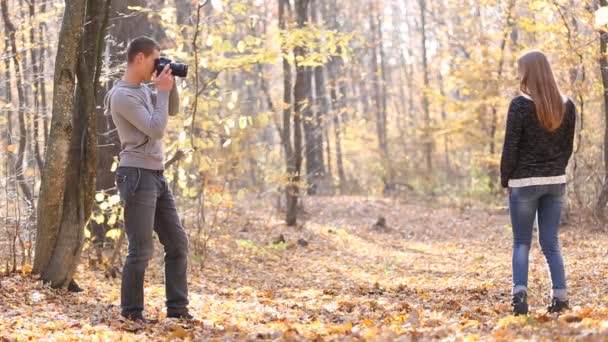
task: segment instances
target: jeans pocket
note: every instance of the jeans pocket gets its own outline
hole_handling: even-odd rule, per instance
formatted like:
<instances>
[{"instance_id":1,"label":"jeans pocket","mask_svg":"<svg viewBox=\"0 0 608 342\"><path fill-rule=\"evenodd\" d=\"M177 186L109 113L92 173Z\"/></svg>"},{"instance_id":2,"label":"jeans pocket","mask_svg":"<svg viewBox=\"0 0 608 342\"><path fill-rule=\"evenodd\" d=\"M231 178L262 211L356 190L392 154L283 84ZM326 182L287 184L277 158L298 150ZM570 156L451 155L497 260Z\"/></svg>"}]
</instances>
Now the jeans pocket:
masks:
<instances>
[{"instance_id":1,"label":"jeans pocket","mask_svg":"<svg viewBox=\"0 0 608 342\"><path fill-rule=\"evenodd\" d=\"M522 187L511 187L510 190L510 196L512 199L519 200L526 200L534 198L537 194L538 186L526 186Z\"/></svg>"},{"instance_id":2,"label":"jeans pocket","mask_svg":"<svg viewBox=\"0 0 608 342\"><path fill-rule=\"evenodd\" d=\"M565 183L563 184L554 184L550 185L549 191L552 195L560 197L565 195L566 191L566 185Z\"/></svg>"},{"instance_id":3,"label":"jeans pocket","mask_svg":"<svg viewBox=\"0 0 608 342\"><path fill-rule=\"evenodd\" d=\"M141 171L137 168L120 168L116 174L116 185L120 196L123 201L125 201L134 195L139 185L141 177Z\"/></svg>"}]
</instances>

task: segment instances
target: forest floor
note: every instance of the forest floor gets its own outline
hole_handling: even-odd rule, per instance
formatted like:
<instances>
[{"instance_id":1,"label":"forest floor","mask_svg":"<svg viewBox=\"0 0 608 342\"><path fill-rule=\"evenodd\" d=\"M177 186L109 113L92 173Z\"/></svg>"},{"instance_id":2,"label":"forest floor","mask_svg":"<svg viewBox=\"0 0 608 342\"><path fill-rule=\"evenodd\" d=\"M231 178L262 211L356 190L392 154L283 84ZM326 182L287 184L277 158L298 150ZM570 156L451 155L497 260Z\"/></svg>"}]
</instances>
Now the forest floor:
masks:
<instances>
[{"instance_id":1,"label":"forest floor","mask_svg":"<svg viewBox=\"0 0 608 342\"><path fill-rule=\"evenodd\" d=\"M251 208L235 208L226 228L211 241L204 268L198 258L191 258L190 285L191 312L199 319L193 323L164 318L164 294L161 252L149 265L146 288L146 315L159 323L142 326L119 320L119 279L107 279L102 270L92 270L84 262L77 277L83 293L70 293L46 288L28 274L0 278L0 341L27 340L169 340L174 338L196 340L386 340L573 340L608 341L608 234L571 220L561 231L562 247L566 263L572 309L560 316L544 314L549 299L550 285L543 258L536 241L531 254L529 292L532 313L525 317L510 316L510 266L511 232L506 210L475 207L462 208L430 203L420 204L388 199L370 199L361 197L305 198L304 223L296 228L285 227L280 217L261 201ZM375 224L379 217L386 218L386 229ZM286 243L272 244L281 233Z\"/></svg>"}]
</instances>

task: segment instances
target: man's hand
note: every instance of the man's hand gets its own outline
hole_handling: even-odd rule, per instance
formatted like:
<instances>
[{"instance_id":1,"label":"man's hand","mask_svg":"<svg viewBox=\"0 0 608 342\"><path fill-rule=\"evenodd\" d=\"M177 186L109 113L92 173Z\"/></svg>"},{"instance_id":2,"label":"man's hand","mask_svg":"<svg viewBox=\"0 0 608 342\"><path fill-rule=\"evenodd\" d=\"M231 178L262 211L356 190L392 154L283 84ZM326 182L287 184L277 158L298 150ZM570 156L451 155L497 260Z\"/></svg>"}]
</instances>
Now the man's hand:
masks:
<instances>
[{"instance_id":1,"label":"man's hand","mask_svg":"<svg viewBox=\"0 0 608 342\"><path fill-rule=\"evenodd\" d=\"M160 74L161 75L155 76L154 81L156 88L159 91L163 91L168 92L172 89L174 82L174 78L173 78L171 69L169 64L168 63Z\"/></svg>"}]
</instances>

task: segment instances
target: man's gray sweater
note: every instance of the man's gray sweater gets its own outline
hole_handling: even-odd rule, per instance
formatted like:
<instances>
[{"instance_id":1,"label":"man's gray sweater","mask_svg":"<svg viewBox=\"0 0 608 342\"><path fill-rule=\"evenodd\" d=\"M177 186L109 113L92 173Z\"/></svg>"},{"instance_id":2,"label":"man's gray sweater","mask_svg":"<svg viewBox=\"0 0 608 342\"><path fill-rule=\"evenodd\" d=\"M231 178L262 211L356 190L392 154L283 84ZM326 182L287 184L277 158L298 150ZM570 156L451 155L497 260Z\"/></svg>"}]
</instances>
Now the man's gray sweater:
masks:
<instances>
[{"instance_id":1,"label":"man's gray sweater","mask_svg":"<svg viewBox=\"0 0 608 342\"><path fill-rule=\"evenodd\" d=\"M107 94L104 101L107 115L111 115L113 121L117 129L121 144L120 161L120 166L134 167L155 170L164 170L163 144L162 139L167 126L168 116L177 114L179 107L179 100L175 84L171 92L161 91L154 94L146 84L132 84L119 79Z\"/></svg>"}]
</instances>

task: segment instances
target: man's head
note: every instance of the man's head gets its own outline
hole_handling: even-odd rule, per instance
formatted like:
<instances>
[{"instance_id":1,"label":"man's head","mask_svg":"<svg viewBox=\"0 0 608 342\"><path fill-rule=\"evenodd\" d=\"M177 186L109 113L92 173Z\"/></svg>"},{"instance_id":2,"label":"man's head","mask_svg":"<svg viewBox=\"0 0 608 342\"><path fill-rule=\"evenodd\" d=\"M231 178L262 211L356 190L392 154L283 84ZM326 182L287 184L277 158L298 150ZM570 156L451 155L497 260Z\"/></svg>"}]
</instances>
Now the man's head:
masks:
<instances>
[{"instance_id":1,"label":"man's head","mask_svg":"<svg viewBox=\"0 0 608 342\"><path fill-rule=\"evenodd\" d=\"M144 81L150 80L155 70L155 60L160 57L160 45L155 40L148 37L143 36L135 39L129 43L127 50L127 68L130 73Z\"/></svg>"}]
</instances>

